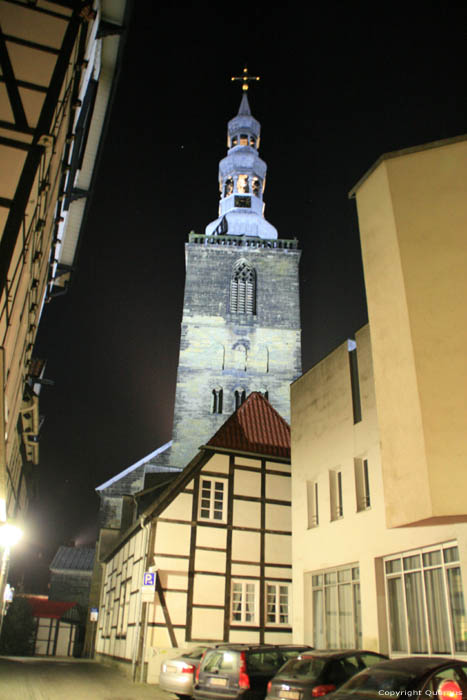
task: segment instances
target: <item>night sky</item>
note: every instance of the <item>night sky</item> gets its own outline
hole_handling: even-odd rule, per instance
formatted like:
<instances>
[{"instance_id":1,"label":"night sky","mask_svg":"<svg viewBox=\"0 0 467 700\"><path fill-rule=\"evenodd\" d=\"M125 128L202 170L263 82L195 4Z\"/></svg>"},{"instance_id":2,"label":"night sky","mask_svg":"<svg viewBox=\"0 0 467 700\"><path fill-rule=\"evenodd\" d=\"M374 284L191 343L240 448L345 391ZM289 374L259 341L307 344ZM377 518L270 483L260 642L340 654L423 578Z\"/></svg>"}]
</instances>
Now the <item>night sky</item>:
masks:
<instances>
[{"instance_id":1,"label":"night sky","mask_svg":"<svg viewBox=\"0 0 467 700\"><path fill-rule=\"evenodd\" d=\"M89 216L82 232L75 279L67 295L51 301L43 314L35 355L47 359L46 376L56 384L41 391L40 408L45 417L40 443L40 464L37 469L38 497L27 520L28 533L17 552L13 575L18 578L27 562L25 588L39 592L45 585L48 562L61 543L92 544L96 539L98 502L94 488L170 439L184 283L184 244L191 229L203 234L206 224L217 217L218 196L217 167L226 150L226 124L237 113L242 90L229 80L247 65L250 73L262 76L249 92L251 110L262 125L261 156L268 165L265 215L283 238L298 237L301 249L301 296L303 372L310 368L367 321L355 202L346 197L351 188L382 153L464 133L466 129L466 7L461 3L379 4L372 13L363 13L360 3L329 2L314 12L227 4L222 8L150 8L154 3L136 2L120 77Z\"/></svg>"}]
</instances>

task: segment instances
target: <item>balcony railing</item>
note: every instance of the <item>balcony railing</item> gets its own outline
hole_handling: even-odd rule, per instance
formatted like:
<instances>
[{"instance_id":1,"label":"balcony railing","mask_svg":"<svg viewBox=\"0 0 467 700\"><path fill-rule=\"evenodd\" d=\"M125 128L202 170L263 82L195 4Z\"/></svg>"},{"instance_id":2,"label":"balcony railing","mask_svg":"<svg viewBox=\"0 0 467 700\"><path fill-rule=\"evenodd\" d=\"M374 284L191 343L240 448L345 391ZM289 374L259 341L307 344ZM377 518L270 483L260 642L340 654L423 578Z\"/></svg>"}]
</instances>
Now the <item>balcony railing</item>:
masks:
<instances>
[{"instance_id":1,"label":"balcony railing","mask_svg":"<svg viewBox=\"0 0 467 700\"><path fill-rule=\"evenodd\" d=\"M204 234L198 234L193 231L189 233L189 243L208 246L225 246L232 247L255 248L286 249L293 250L298 249L298 241L296 238L292 239L263 239L256 237L225 235L208 236Z\"/></svg>"}]
</instances>

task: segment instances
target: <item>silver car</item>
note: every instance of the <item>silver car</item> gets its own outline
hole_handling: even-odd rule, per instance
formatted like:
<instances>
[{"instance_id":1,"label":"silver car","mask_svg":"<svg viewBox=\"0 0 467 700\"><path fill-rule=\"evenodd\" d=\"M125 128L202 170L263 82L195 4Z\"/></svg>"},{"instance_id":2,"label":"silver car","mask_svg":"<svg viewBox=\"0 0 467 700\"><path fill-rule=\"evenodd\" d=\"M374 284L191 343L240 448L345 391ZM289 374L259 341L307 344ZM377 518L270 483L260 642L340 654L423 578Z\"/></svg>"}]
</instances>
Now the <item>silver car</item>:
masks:
<instances>
[{"instance_id":1,"label":"silver car","mask_svg":"<svg viewBox=\"0 0 467 700\"><path fill-rule=\"evenodd\" d=\"M182 699L191 697L193 688L193 683L200 660L205 650L212 647L206 646L198 646L188 651L179 657L168 659L162 663L159 681L159 686L164 690L175 694Z\"/></svg>"}]
</instances>

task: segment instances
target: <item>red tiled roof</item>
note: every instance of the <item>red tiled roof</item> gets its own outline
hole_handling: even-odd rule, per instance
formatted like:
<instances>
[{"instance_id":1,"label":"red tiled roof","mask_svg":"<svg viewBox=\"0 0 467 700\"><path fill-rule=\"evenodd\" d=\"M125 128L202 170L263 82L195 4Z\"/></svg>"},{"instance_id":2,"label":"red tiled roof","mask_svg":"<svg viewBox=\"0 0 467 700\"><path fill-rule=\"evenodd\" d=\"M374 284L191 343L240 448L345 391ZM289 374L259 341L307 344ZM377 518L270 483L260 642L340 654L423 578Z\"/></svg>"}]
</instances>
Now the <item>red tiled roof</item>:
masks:
<instances>
[{"instance_id":1,"label":"red tiled roof","mask_svg":"<svg viewBox=\"0 0 467 700\"><path fill-rule=\"evenodd\" d=\"M290 427L263 395L258 392L253 392L237 410L221 427L206 445L237 451L249 452L262 455L290 458Z\"/></svg>"},{"instance_id":2,"label":"red tiled roof","mask_svg":"<svg viewBox=\"0 0 467 700\"><path fill-rule=\"evenodd\" d=\"M34 617L49 618L54 618L59 619L63 617L66 612L78 604L74 602L50 601L46 596L25 596L31 605Z\"/></svg>"}]
</instances>

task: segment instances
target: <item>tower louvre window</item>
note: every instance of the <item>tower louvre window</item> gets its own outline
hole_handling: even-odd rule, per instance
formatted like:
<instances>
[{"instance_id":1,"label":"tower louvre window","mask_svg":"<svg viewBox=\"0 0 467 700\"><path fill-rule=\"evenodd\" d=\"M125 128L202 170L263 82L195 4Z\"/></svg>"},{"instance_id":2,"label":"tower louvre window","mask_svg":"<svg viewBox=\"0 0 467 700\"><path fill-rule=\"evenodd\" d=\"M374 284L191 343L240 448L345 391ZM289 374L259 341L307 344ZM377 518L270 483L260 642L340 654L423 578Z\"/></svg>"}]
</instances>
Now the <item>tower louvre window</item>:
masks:
<instances>
[{"instance_id":1,"label":"tower louvre window","mask_svg":"<svg viewBox=\"0 0 467 700\"><path fill-rule=\"evenodd\" d=\"M243 389L238 389L234 391L235 406L235 410L236 410L243 404L246 399L246 391Z\"/></svg>"},{"instance_id":2,"label":"tower louvre window","mask_svg":"<svg viewBox=\"0 0 467 700\"><path fill-rule=\"evenodd\" d=\"M256 311L256 272L245 260L241 260L235 265L231 281L230 298L230 313L255 315Z\"/></svg>"}]
</instances>

